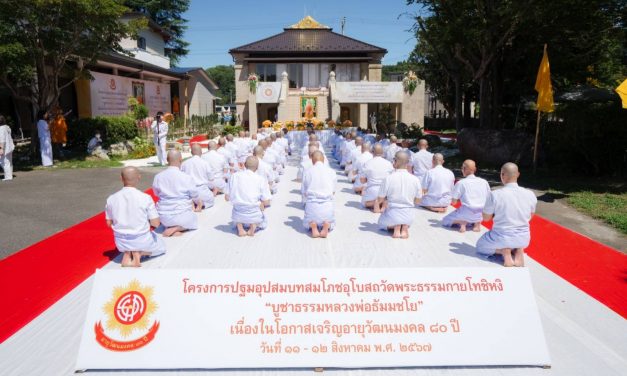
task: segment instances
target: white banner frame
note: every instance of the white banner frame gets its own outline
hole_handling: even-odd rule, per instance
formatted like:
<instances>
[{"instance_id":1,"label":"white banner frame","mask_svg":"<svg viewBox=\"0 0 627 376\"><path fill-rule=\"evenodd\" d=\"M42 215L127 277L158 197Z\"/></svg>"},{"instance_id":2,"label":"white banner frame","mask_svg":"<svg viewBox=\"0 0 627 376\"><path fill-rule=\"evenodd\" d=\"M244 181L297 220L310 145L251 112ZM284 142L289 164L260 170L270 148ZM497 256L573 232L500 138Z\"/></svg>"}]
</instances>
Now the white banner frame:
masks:
<instances>
[{"instance_id":1,"label":"white banner frame","mask_svg":"<svg viewBox=\"0 0 627 376\"><path fill-rule=\"evenodd\" d=\"M359 81L357 82L336 82L335 86L336 90L332 94L333 98L338 100L341 103L403 103L404 90L401 82L383 82Z\"/></svg>"}]
</instances>

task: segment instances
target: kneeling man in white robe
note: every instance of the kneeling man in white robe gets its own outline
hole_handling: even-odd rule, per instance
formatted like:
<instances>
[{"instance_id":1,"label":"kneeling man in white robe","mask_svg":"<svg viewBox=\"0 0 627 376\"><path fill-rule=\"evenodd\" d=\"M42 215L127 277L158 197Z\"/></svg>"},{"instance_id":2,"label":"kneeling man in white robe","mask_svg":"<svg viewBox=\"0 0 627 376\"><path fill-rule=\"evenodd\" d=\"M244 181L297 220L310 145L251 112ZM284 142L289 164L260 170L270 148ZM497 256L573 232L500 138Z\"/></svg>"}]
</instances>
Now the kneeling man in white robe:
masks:
<instances>
[{"instance_id":1,"label":"kneeling man in white robe","mask_svg":"<svg viewBox=\"0 0 627 376\"><path fill-rule=\"evenodd\" d=\"M384 147L380 144L375 144L373 152L374 157L364 164L363 172L360 177L361 182L365 187L362 193L361 205L372 210L376 213L381 213L380 205L377 199L380 188L386 177L394 171L393 165L387 160L383 158L384 152Z\"/></svg>"},{"instance_id":2,"label":"kneeling man in white robe","mask_svg":"<svg viewBox=\"0 0 627 376\"><path fill-rule=\"evenodd\" d=\"M491 192L486 201L483 211L483 219L487 221L493 218L493 226L491 231L485 233L477 242L477 252L483 255L490 256L496 254L502 255L506 267L516 266L520 267L524 266L524 248L528 247L530 240L530 232L529 223L536 209L537 199L532 191L518 186L517 181L520 174L517 165L513 163L505 163L501 169L501 180L504 185L503 188Z\"/></svg>"},{"instance_id":3,"label":"kneeling man in white robe","mask_svg":"<svg viewBox=\"0 0 627 376\"><path fill-rule=\"evenodd\" d=\"M451 194L454 186L455 180L453 172L443 167L444 159L442 154L438 153L433 155L433 168L427 171L423 181L424 195L421 202L421 206L427 209L435 212L444 213L451 203Z\"/></svg>"},{"instance_id":4,"label":"kneeling man in white robe","mask_svg":"<svg viewBox=\"0 0 627 376\"><path fill-rule=\"evenodd\" d=\"M452 193L453 204L460 200L461 206L457 209L446 216L442 220L442 226L450 227L458 224L460 233L465 233L467 225L472 225L475 232L479 232L481 227L482 215L483 209L487 198L490 194L490 187L487 181L474 175L476 171L476 165L474 161L469 159L464 161L461 168L464 179L460 180L455 186Z\"/></svg>"},{"instance_id":5,"label":"kneeling man in white robe","mask_svg":"<svg viewBox=\"0 0 627 376\"><path fill-rule=\"evenodd\" d=\"M233 175L230 179L228 193L225 197L226 201L231 201L233 205L232 216L232 220L234 225L237 229L239 236L254 236L256 229L260 230L266 227L266 219L264 215L264 211L265 207L270 205L271 195L267 180L256 174L258 168L259 162L256 157L251 156L246 159L245 164L245 169Z\"/></svg>"},{"instance_id":6,"label":"kneeling man in white robe","mask_svg":"<svg viewBox=\"0 0 627 376\"><path fill-rule=\"evenodd\" d=\"M336 174L334 170L324 164L324 155L321 151L317 150L312 153L312 160L313 166L307 169L303 174L302 193L305 204L305 210L303 222L303 226L311 231L313 239L320 237L326 238L329 231L333 229L335 224L334 213L334 196L336 188Z\"/></svg>"},{"instance_id":7,"label":"kneeling man in white robe","mask_svg":"<svg viewBox=\"0 0 627 376\"><path fill-rule=\"evenodd\" d=\"M256 173L262 177L268 182L268 186L272 194L276 194L277 190L277 182L278 178L275 171L273 170L272 166L263 160L265 152L262 146L257 145L253 149L253 156L256 157L259 163Z\"/></svg>"},{"instance_id":8,"label":"kneeling man in white robe","mask_svg":"<svg viewBox=\"0 0 627 376\"><path fill-rule=\"evenodd\" d=\"M193 178L180 170L182 159L181 153L175 150L170 150L167 154L167 159L169 167L155 176L153 183L153 192L159 199L156 206L161 222L166 228L162 235L166 237L182 235L184 231L197 229L197 217L195 213L201 211L203 204L201 199L199 199L199 193Z\"/></svg>"},{"instance_id":9,"label":"kneeling man in white robe","mask_svg":"<svg viewBox=\"0 0 627 376\"><path fill-rule=\"evenodd\" d=\"M415 213L415 205L420 203L422 195L422 188L419 179L407 171L407 167L410 158L409 154L403 151L399 151L394 158L394 165L395 171L386 177L380 189L377 200L383 205L384 210L379 219L378 223L381 228L389 231L393 230L392 238L400 238L407 239L409 236L408 230L413 221Z\"/></svg>"},{"instance_id":10,"label":"kneeling man in white robe","mask_svg":"<svg viewBox=\"0 0 627 376\"><path fill-rule=\"evenodd\" d=\"M136 187L141 177L139 171L136 167L126 167L122 169L121 175L124 188L108 197L105 210L107 225L112 228L117 249L124 254L120 265L125 266L140 267L141 256L157 256L166 252L164 241L151 230L151 226L157 228L160 224L159 217L153 201L149 195L139 191Z\"/></svg>"},{"instance_id":11,"label":"kneeling man in white robe","mask_svg":"<svg viewBox=\"0 0 627 376\"><path fill-rule=\"evenodd\" d=\"M213 173L213 175L209 183L209 188L213 190L214 196L220 193L224 193L226 190L226 176L229 171L229 164L226 158L222 154L218 153L218 147L215 141L209 141L207 148L209 151L200 157L209 164Z\"/></svg>"},{"instance_id":12,"label":"kneeling man in white robe","mask_svg":"<svg viewBox=\"0 0 627 376\"><path fill-rule=\"evenodd\" d=\"M355 193L360 194L362 193L364 186L361 180L363 173L364 165L373 158L373 154L371 152L372 148L370 143L365 142L362 146L362 154L357 158L353 167L353 171L355 178L353 185L353 189Z\"/></svg>"},{"instance_id":13,"label":"kneeling man in white robe","mask_svg":"<svg viewBox=\"0 0 627 376\"><path fill-rule=\"evenodd\" d=\"M203 202L203 208L211 208L214 204L214 196L217 191L212 191L210 185L211 180L213 179L214 173L209 163L201 158L202 153L202 149L200 145L194 142L191 147L192 157L186 160L182 163L181 170L182 171L192 177L196 185L198 192L198 198Z\"/></svg>"}]
</instances>

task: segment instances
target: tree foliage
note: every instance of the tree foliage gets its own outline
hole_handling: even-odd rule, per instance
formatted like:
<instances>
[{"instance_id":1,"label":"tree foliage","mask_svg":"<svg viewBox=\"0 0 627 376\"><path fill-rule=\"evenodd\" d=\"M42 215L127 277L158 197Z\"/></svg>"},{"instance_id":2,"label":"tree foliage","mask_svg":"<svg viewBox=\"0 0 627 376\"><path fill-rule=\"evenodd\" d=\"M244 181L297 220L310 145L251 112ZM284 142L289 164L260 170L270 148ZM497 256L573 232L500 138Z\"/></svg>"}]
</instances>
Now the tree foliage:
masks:
<instances>
[{"instance_id":1,"label":"tree foliage","mask_svg":"<svg viewBox=\"0 0 627 376\"><path fill-rule=\"evenodd\" d=\"M234 67L231 65L218 65L213 67L205 69L208 75L216 84L219 88L219 89L216 95L222 99L218 102L221 104L225 104L229 102L231 94L234 99L235 93L235 78Z\"/></svg>"},{"instance_id":2,"label":"tree foliage","mask_svg":"<svg viewBox=\"0 0 627 376\"><path fill-rule=\"evenodd\" d=\"M172 64L175 65L179 62L180 58L186 56L189 51L188 49L189 43L182 39L187 28L186 23L188 21L181 16L189 9L190 4L190 0L126 0L125 3L130 9L147 14L151 18L161 27L174 37L167 42L165 52L170 59Z\"/></svg>"},{"instance_id":3,"label":"tree foliage","mask_svg":"<svg viewBox=\"0 0 627 376\"><path fill-rule=\"evenodd\" d=\"M544 44L548 44L553 85L556 91L567 90L578 85L612 88L627 74L627 34L625 28L627 5L623 0L530 0L526 1L508 0L499 1L485 0L407 0L409 5L417 5L419 9L414 29L418 42L410 60L418 66L418 71L445 104L452 100L456 118L460 118L462 97L478 95L481 126L487 128L501 128L508 115L523 99L534 97L534 83Z\"/></svg>"},{"instance_id":4,"label":"tree foliage","mask_svg":"<svg viewBox=\"0 0 627 376\"><path fill-rule=\"evenodd\" d=\"M38 110L49 110L58 100L61 90L79 78L85 76L84 67L95 60L100 53L111 50L121 51L119 41L130 32L130 27L120 22L119 18L127 9L121 0L0 0L0 81L11 91L15 98L24 100L33 104Z\"/></svg>"}]
</instances>

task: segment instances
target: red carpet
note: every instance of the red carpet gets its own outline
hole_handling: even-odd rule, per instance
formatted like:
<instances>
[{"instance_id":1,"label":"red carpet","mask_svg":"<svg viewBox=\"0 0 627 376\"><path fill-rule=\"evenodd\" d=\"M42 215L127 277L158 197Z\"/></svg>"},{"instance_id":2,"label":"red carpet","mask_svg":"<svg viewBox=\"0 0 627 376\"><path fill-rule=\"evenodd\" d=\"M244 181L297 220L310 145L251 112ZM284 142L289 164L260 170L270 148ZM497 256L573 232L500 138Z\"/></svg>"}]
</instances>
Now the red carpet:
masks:
<instances>
[{"instance_id":1,"label":"red carpet","mask_svg":"<svg viewBox=\"0 0 627 376\"><path fill-rule=\"evenodd\" d=\"M5 259L0 262L0 282L3 300L0 306L0 343L5 340L57 301L117 255L111 230L106 226L103 212L29 247ZM527 252L534 259L627 319L627 257L615 250L551 222L536 215L531 223L532 242ZM492 223L483 223L489 227Z\"/></svg>"}]
</instances>

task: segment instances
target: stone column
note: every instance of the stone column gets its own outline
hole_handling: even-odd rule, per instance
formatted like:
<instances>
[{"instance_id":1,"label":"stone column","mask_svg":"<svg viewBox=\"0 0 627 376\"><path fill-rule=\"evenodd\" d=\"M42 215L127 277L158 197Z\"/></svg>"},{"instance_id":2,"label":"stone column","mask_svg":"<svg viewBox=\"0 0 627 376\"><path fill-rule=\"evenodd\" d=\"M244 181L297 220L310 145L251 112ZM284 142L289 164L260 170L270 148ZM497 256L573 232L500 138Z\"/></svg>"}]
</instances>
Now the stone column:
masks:
<instances>
[{"instance_id":1,"label":"stone column","mask_svg":"<svg viewBox=\"0 0 627 376\"><path fill-rule=\"evenodd\" d=\"M368 104L366 103L361 103L357 106L359 106L359 122L358 126L362 129L366 129L368 126Z\"/></svg>"},{"instance_id":2,"label":"stone column","mask_svg":"<svg viewBox=\"0 0 627 376\"><path fill-rule=\"evenodd\" d=\"M253 93L249 96L248 107L248 108L249 131L252 133L256 133L258 129L258 123L257 108L256 97Z\"/></svg>"},{"instance_id":3,"label":"stone column","mask_svg":"<svg viewBox=\"0 0 627 376\"><path fill-rule=\"evenodd\" d=\"M331 104L331 117L334 121L339 122L340 118L340 110L341 112L339 100L337 97L336 82L336 74L332 70L329 74L329 93Z\"/></svg>"},{"instance_id":4,"label":"stone column","mask_svg":"<svg viewBox=\"0 0 627 376\"><path fill-rule=\"evenodd\" d=\"M289 91L289 86L288 73L284 71L282 74L281 84L281 88L279 100L278 111L278 121L283 122L288 121L287 99L288 89Z\"/></svg>"}]
</instances>

